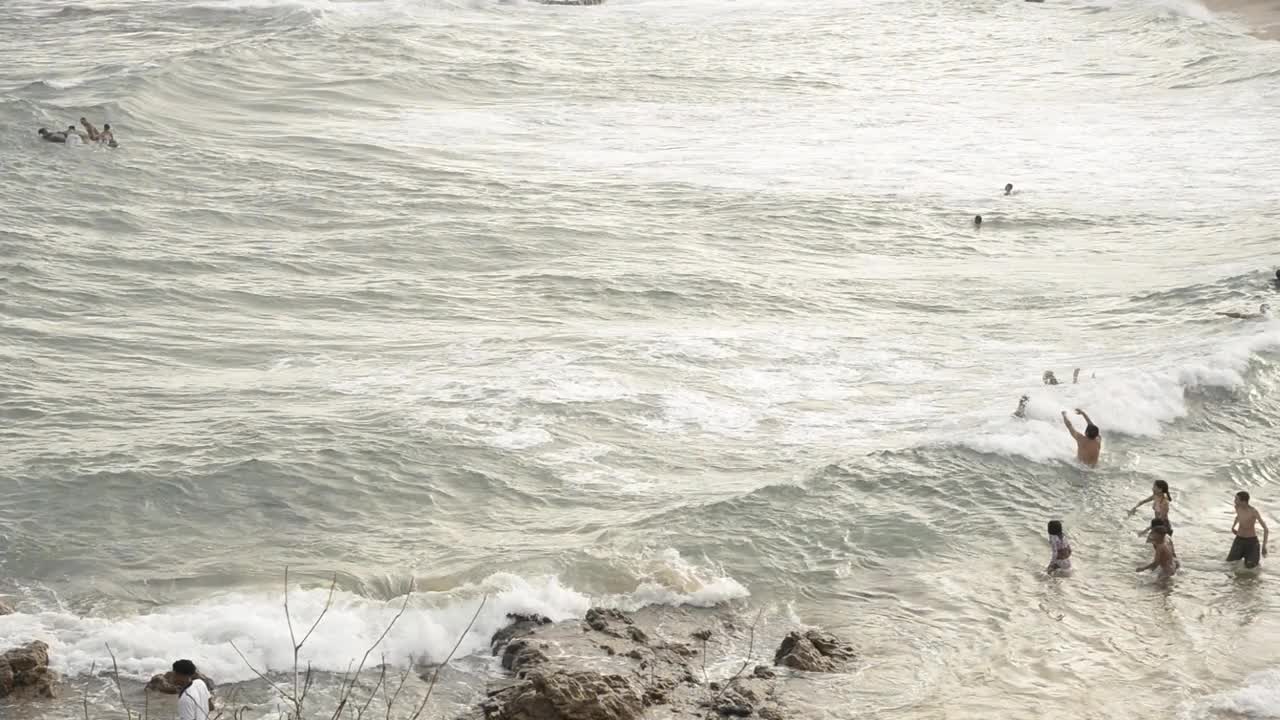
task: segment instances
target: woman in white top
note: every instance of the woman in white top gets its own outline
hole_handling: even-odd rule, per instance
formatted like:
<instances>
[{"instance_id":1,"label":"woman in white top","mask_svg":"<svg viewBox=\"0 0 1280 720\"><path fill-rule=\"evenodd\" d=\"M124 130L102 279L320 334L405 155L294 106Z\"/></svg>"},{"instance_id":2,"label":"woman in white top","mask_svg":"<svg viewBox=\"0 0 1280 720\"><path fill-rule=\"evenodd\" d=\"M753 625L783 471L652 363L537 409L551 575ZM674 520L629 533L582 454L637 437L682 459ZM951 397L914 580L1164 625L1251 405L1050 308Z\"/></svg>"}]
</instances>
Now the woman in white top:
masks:
<instances>
[{"instance_id":1,"label":"woman in white top","mask_svg":"<svg viewBox=\"0 0 1280 720\"><path fill-rule=\"evenodd\" d=\"M1051 550L1051 560L1045 571L1050 574L1056 574L1071 570L1071 561L1072 549L1065 536L1061 521L1056 520L1048 522L1048 532Z\"/></svg>"}]
</instances>

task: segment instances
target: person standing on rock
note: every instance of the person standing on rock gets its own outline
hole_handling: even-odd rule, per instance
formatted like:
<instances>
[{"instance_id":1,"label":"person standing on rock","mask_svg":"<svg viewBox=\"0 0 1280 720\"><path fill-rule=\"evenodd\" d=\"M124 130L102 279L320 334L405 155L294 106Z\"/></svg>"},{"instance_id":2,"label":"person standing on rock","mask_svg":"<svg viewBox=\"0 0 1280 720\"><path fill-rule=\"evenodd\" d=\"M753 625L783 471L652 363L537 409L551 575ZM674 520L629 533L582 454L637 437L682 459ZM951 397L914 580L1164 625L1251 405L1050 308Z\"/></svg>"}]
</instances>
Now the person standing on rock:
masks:
<instances>
[{"instance_id":1,"label":"person standing on rock","mask_svg":"<svg viewBox=\"0 0 1280 720\"><path fill-rule=\"evenodd\" d=\"M191 660L182 659L173 663L172 670L177 685L181 688L178 700L178 720L209 720L213 705L211 694L204 680L199 677L195 664Z\"/></svg>"}]
</instances>

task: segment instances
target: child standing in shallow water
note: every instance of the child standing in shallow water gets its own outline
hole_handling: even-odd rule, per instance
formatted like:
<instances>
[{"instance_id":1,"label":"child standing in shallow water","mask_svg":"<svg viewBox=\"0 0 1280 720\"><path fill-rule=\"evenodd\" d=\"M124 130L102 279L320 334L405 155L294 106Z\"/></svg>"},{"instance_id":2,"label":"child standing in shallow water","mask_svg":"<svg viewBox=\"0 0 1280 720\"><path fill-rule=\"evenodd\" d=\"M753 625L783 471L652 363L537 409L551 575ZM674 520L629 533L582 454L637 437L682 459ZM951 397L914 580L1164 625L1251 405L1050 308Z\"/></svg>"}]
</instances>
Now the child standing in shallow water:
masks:
<instances>
[{"instance_id":1,"label":"child standing in shallow water","mask_svg":"<svg viewBox=\"0 0 1280 720\"><path fill-rule=\"evenodd\" d=\"M1128 513L1131 517L1143 505L1149 502L1153 504L1153 519L1162 521L1165 527L1171 529L1171 525L1168 518L1171 501L1171 496L1167 482L1163 480L1157 480L1153 483L1152 495L1135 505ZM1144 529L1136 533L1140 536L1148 533L1149 529Z\"/></svg>"},{"instance_id":2,"label":"child standing in shallow water","mask_svg":"<svg viewBox=\"0 0 1280 720\"><path fill-rule=\"evenodd\" d=\"M1061 521L1055 520L1048 523L1048 532L1051 550L1051 559L1046 571L1050 575L1071 570L1071 561L1072 549L1065 536Z\"/></svg>"}]
</instances>

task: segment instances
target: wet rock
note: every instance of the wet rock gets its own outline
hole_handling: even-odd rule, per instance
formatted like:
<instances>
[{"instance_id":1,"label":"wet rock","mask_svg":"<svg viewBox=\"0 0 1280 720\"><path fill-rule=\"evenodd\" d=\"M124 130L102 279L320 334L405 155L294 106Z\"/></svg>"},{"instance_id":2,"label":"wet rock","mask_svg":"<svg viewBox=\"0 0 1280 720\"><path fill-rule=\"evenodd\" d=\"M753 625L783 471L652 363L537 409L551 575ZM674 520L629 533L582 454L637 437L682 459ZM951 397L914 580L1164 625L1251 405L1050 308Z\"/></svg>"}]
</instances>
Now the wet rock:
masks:
<instances>
[{"instance_id":1,"label":"wet rock","mask_svg":"<svg viewBox=\"0 0 1280 720\"><path fill-rule=\"evenodd\" d=\"M634 660L643 661L644 658L641 652L637 649L631 649L625 656Z\"/></svg>"},{"instance_id":2,"label":"wet rock","mask_svg":"<svg viewBox=\"0 0 1280 720\"><path fill-rule=\"evenodd\" d=\"M593 671L560 671L550 672L534 671L529 674L524 682L499 692L485 701L482 707L487 720L637 720L641 716L644 706L644 693L634 679L615 674L604 674Z\"/></svg>"},{"instance_id":3,"label":"wet rock","mask_svg":"<svg viewBox=\"0 0 1280 720\"><path fill-rule=\"evenodd\" d=\"M709 629L705 629L694 632L691 636L695 639L704 642L709 641L712 636L712 631Z\"/></svg>"},{"instance_id":4,"label":"wet rock","mask_svg":"<svg viewBox=\"0 0 1280 720\"><path fill-rule=\"evenodd\" d=\"M767 666L759 665L753 669L753 676L762 679L774 679L777 673Z\"/></svg>"},{"instance_id":5,"label":"wet rock","mask_svg":"<svg viewBox=\"0 0 1280 720\"><path fill-rule=\"evenodd\" d=\"M829 634L811 630L804 633L793 631L786 636L775 653L774 664L806 672L834 672L842 668L855 657L853 649Z\"/></svg>"},{"instance_id":6,"label":"wet rock","mask_svg":"<svg viewBox=\"0 0 1280 720\"><path fill-rule=\"evenodd\" d=\"M782 714L777 708L769 707L758 709L758 716L763 720L783 720L784 716Z\"/></svg>"},{"instance_id":7,"label":"wet rock","mask_svg":"<svg viewBox=\"0 0 1280 720\"><path fill-rule=\"evenodd\" d=\"M164 694L177 695L181 691L181 687L177 683L176 678L172 670L164 673L153 676L150 680L147 685L148 690ZM215 684L211 679L201 673L197 672L196 677L203 680L210 692L214 692Z\"/></svg>"},{"instance_id":8,"label":"wet rock","mask_svg":"<svg viewBox=\"0 0 1280 720\"><path fill-rule=\"evenodd\" d=\"M646 634L639 628L632 625L627 628L627 636L635 642L642 644L647 644L648 638Z\"/></svg>"},{"instance_id":9,"label":"wet rock","mask_svg":"<svg viewBox=\"0 0 1280 720\"><path fill-rule=\"evenodd\" d=\"M687 658L696 656L699 652L683 643L675 642L668 642L663 647L681 657Z\"/></svg>"},{"instance_id":10,"label":"wet rock","mask_svg":"<svg viewBox=\"0 0 1280 720\"><path fill-rule=\"evenodd\" d=\"M751 706L731 704L721 704L716 707L716 712L722 716L741 717L748 717L752 714L754 710Z\"/></svg>"},{"instance_id":11,"label":"wet rock","mask_svg":"<svg viewBox=\"0 0 1280 720\"><path fill-rule=\"evenodd\" d=\"M511 641L504 649L501 663L503 668L519 676L530 668L548 661L548 656L539 648L534 646L533 642L527 638Z\"/></svg>"},{"instance_id":12,"label":"wet rock","mask_svg":"<svg viewBox=\"0 0 1280 720\"><path fill-rule=\"evenodd\" d=\"M0 599L0 616L10 615L16 612L14 608L3 599Z\"/></svg>"},{"instance_id":13,"label":"wet rock","mask_svg":"<svg viewBox=\"0 0 1280 720\"><path fill-rule=\"evenodd\" d=\"M598 646L607 654L605 655L613 656L617 654L617 651L613 647L603 643Z\"/></svg>"},{"instance_id":14,"label":"wet rock","mask_svg":"<svg viewBox=\"0 0 1280 720\"><path fill-rule=\"evenodd\" d=\"M500 650L511 638L528 634L534 629L541 626L551 624L551 620L543 615L510 613L505 617L513 622L499 630L492 636L490 645L494 655L497 655Z\"/></svg>"},{"instance_id":15,"label":"wet rock","mask_svg":"<svg viewBox=\"0 0 1280 720\"><path fill-rule=\"evenodd\" d=\"M0 697L6 697L20 693L49 698L56 697L57 674L48 668L48 645L39 641L34 641L23 646L9 650L0 655Z\"/></svg>"}]
</instances>

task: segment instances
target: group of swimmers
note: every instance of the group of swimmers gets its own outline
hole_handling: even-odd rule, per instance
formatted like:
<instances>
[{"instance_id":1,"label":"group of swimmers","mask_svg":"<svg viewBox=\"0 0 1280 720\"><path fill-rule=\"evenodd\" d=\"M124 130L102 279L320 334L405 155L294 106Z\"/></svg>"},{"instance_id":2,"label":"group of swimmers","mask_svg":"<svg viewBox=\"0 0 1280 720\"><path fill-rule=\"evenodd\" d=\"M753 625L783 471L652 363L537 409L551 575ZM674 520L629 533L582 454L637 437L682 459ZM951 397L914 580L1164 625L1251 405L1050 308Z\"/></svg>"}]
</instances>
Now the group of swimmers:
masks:
<instances>
[{"instance_id":1,"label":"group of swimmers","mask_svg":"<svg viewBox=\"0 0 1280 720\"><path fill-rule=\"evenodd\" d=\"M84 132L78 130L75 125L68 126L67 130L51 132L42 127L38 131L39 137L48 142L70 144L85 144L94 142L114 148L118 146L109 123L104 124L100 131L84 117L80 117L80 122Z\"/></svg>"}]
</instances>

